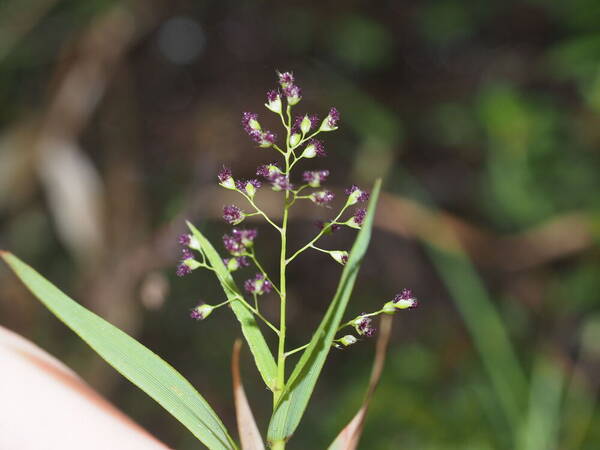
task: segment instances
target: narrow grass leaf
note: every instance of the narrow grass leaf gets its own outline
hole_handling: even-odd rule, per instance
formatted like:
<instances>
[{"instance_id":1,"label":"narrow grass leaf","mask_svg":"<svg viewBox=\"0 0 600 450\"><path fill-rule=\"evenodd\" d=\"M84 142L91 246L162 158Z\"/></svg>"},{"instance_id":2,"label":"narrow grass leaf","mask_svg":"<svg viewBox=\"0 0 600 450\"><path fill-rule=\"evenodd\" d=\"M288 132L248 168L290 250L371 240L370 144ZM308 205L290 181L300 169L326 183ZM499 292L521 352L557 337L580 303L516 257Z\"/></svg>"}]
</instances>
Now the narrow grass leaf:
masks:
<instances>
[{"instance_id":1,"label":"narrow grass leaf","mask_svg":"<svg viewBox=\"0 0 600 450\"><path fill-rule=\"evenodd\" d=\"M358 446L363 429L366 416L370 402L379 382L384 367L388 345L392 327L392 316L384 315L381 319L379 334L377 341L376 353L367 391L361 407L355 416L344 428L328 448L328 450L355 450Z\"/></svg>"},{"instance_id":2,"label":"narrow grass leaf","mask_svg":"<svg viewBox=\"0 0 600 450\"><path fill-rule=\"evenodd\" d=\"M349 258L342 273L338 287L331 303L322 321L293 371L277 404L270 422L268 434L269 442L274 443L288 440L296 429L303 415L325 361L349 300L360 265L368 247L371 235L373 220L381 184L381 180L377 180L373 188L367 214L362 227L351 250Z\"/></svg>"},{"instance_id":3,"label":"narrow grass leaf","mask_svg":"<svg viewBox=\"0 0 600 450\"><path fill-rule=\"evenodd\" d=\"M55 315L78 335L104 359L125 377L155 400L186 427L204 444L210 449L225 450L236 449L237 446L216 414L204 399L179 372L153 352L125 333L71 299L32 268L13 255L2 251L0 255L32 293Z\"/></svg>"},{"instance_id":4,"label":"narrow grass leaf","mask_svg":"<svg viewBox=\"0 0 600 450\"><path fill-rule=\"evenodd\" d=\"M269 389L273 389L277 368L274 358L252 313L242 302L243 296L239 291L231 274L227 269L224 264L221 257L205 236L191 223L186 222L193 235L199 242L223 289L228 299L232 300L230 304L234 313L241 325L242 332L248 344L258 369L265 383Z\"/></svg>"},{"instance_id":5,"label":"narrow grass leaf","mask_svg":"<svg viewBox=\"0 0 600 450\"><path fill-rule=\"evenodd\" d=\"M234 344L232 356L232 370L233 388L238 429L242 450L264 450L264 445L246 396L241 380L239 364L240 352L242 343L241 339L237 339Z\"/></svg>"},{"instance_id":6,"label":"narrow grass leaf","mask_svg":"<svg viewBox=\"0 0 600 450\"><path fill-rule=\"evenodd\" d=\"M534 367L531 380L528 413L522 425L518 450L525 450L552 449L558 448L558 430L562 398L565 382L565 377L562 369L557 362L540 352Z\"/></svg>"},{"instance_id":7,"label":"narrow grass leaf","mask_svg":"<svg viewBox=\"0 0 600 450\"><path fill-rule=\"evenodd\" d=\"M515 437L521 426L526 407L527 381L509 337L509 332L481 279L466 255L462 253L452 253L444 251L427 244L426 249L433 263L452 296L466 324L496 393L500 408Z\"/></svg>"}]
</instances>

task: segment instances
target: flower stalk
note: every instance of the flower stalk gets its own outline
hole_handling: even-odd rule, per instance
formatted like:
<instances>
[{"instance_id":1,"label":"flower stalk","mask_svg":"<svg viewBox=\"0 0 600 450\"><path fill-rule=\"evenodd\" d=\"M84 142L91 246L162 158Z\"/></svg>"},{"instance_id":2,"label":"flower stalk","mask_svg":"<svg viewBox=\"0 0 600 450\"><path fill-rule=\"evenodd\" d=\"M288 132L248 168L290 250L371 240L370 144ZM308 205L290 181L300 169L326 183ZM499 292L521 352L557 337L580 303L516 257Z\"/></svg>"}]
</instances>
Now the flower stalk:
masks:
<instances>
[{"instance_id":1,"label":"flower stalk","mask_svg":"<svg viewBox=\"0 0 600 450\"><path fill-rule=\"evenodd\" d=\"M336 108L331 108L323 121L313 114L300 114L293 119L292 110L302 99L302 93L291 72L278 73L280 89L268 91L265 108L278 115L285 131L285 137L278 142L276 134L263 129L257 113L245 112L242 116L242 126L253 142L261 149L273 149L282 157L282 161L268 163L258 167L256 173L261 179L236 179L231 169L225 166L218 174L218 182L224 188L239 193L251 207L251 211L244 211L235 205L226 205L223 210L223 219L235 228L223 237L223 244L229 256L222 260L230 273L246 270L251 264L259 271L243 283L244 289L252 298L247 301L243 295L233 290L233 300L239 300L244 307L277 335L277 351L268 356L274 360L274 376L268 377L266 382L273 395L273 410L277 408L286 389L286 358L311 348L309 343L286 351L288 290L287 281L287 269L291 262L310 249L326 254L343 266L350 260L348 251L341 249L326 249L317 241L342 228L360 230L368 212L357 204L368 201L369 193L354 185L345 191L345 201L333 218L319 224L320 229L308 242L293 252L289 252L288 231L290 210L298 200L309 200L318 207L329 208L334 199L334 193L322 187L331 173L327 169L306 170L298 177L292 171L303 161L326 156L325 145L317 135L337 130L340 116ZM373 313L363 313L339 327L329 344L335 348L344 349L375 333L371 317L414 307L418 303L409 290L405 290ZM237 228L249 216L261 216L279 235L279 274L277 283L260 262L254 249L258 230ZM177 270L178 275L186 275L199 268L206 268L214 271L200 246L187 235L178 240L183 246L183 258ZM258 204L261 190L270 185L273 191L283 193L283 207L280 224L276 223ZM277 326L261 313L261 303L269 300L274 293L279 299L279 320ZM192 318L204 320L217 309L230 304L231 300L212 306L202 303L192 311ZM286 440L274 439L270 443L272 449L285 449ZM349 327L353 328L355 334L335 335ZM301 178L301 182L297 185L294 178ZM358 208L348 214L355 204Z\"/></svg>"}]
</instances>

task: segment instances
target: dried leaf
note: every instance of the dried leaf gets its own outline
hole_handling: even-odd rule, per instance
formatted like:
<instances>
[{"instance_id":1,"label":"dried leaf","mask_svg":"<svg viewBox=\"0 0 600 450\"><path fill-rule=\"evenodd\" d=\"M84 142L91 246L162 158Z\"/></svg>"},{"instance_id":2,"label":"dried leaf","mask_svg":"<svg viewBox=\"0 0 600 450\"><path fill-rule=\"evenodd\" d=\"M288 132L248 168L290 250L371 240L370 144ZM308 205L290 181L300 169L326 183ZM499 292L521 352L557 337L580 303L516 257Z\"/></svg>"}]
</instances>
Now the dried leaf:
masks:
<instances>
[{"instance_id":1,"label":"dried leaf","mask_svg":"<svg viewBox=\"0 0 600 450\"><path fill-rule=\"evenodd\" d=\"M361 407L355 416L341 432L327 450L356 450L362 433L365 419L371 399L375 391L382 373L385 361L387 348L392 328L392 317L386 315L381 318L380 330L376 348L376 354L369 383L369 386Z\"/></svg>"},{"instance_id":2,"label":"dried leaf","mask_svg":"<svg viewBox=\"0 0 600 450\"><path fill-rule=\"evenodd\" d=\"M246 396L241 379L239 365L239 360L242 341L238 338L234 344L232 358L232 368L233 388L236 412L238 431L240 438L242 450L264 450L264 445Z\"/></svg>"}]
</instances>

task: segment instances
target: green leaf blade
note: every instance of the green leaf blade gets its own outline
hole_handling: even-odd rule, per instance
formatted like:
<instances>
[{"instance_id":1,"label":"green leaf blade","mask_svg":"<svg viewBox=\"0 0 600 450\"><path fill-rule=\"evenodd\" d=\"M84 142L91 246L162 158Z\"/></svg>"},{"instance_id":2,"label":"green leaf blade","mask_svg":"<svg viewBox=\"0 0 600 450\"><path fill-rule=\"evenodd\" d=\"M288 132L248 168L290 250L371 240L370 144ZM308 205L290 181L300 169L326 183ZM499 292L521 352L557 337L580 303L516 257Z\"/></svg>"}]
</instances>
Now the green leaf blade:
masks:
<instances>
[{"instance_id":1,"label":"green leaf blade","mask_svg":"<svg viewBox=\"0 0 600 450\"><path fill-rule=\"evenodd\" d=\"M370 241L374 216L381 185L381 180L377 180L373 188L367 214L362 227L351 250L349 258L344 268L334 297L322 321L291 375L286 385L280 401L276 406L269 425L268 438L270 442L287 441L298 426L307 406L327 356L351 295L359 268Z\"/></svg>"},{"instance_id":2,"label":"green leaf blade","mask_svg":"<svg viewBox=\"0 0 600 450\"><path fill-rule=\"evenodd\" d=\"M231 274L225 266L220 255L204 235L191 223L187 222L188 227L201 246L216 275L224 290L228 300L232 300L230 304L233 311L241 325L242 332L254 358L257 367L267 387L272 390L276 379L277 367L274 358L256 321L252 313L239 299L244 297L239 291Z\"/></svg>"},{"instance_id":3,"label":"green leaf blade","mask_svg":"<svg viewBox=\"0 0 600 450\"><path fill-rule=\"evenodd\" d=\"M105 360L126 378L155 400L186 427L209 449L224 450L238 449L219 418L205 400L182 375L164 360L134 339L70 298L32 268L10 253L1 251L0 255L26 287L56 316L80 337Z\"/></svg>"}]
</instances>

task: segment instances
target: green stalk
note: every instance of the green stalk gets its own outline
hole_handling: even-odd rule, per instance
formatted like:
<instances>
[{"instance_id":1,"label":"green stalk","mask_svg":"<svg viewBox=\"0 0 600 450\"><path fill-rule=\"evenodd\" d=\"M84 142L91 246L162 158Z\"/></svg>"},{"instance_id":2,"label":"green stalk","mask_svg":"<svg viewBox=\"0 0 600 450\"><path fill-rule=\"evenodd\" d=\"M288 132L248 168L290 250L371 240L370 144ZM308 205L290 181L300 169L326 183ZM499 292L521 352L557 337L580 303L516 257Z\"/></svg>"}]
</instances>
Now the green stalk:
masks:
<instances>
[{"instance_id":1,"label":"green stalk","mask_svg":"<svg viewBox=\"0 0 600 450\"><path fill-rule=\"evenodd\" d=\"M289 210L289 201L290 193L286 190L284 208L281 229L280 276L279 290L280 300L280 315L278 353L277 364L277 374L274 391L273 401L273 405L276 405L283 390L285 383L285 348L286 326L286 265L287 243L287 229ZM291 152L289 142L291 130L291 109L288 104L287 111L287 124L286 128L287 132L286 143L285 164L285 173L288 178L290 175L290 163L289 159ZM283 449L286 443L281 443L277 448Z\"/></svg>"},{"instance_id":2,"label":"green stalk","mask_svg":"<svg viewBox=\"0 0 600 450\"><path fill-rule=\"evenodd\" d=\"M275 441L271 443L271 449L274 450L284 450L285 448L285 441Z\"/></svg>"}]
</instances>

